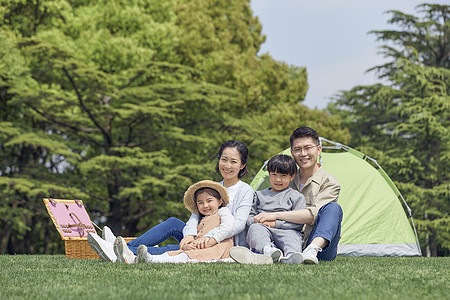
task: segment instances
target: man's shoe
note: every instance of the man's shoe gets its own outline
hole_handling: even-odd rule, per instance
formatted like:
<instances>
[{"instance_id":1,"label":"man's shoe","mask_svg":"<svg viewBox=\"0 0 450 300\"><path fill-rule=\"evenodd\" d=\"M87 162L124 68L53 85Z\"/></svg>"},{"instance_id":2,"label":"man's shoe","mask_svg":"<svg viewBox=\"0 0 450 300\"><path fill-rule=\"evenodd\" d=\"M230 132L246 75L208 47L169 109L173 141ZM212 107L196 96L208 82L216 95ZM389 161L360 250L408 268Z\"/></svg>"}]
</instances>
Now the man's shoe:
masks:
<instances>
[{"instance_id":1,"label":"man's shoe","mask_svg":"<svg viewBox=\"0 0 450 300\"><path fill-rule=\"evenodd\" d=\"M284 257L280 259L280 263L287 264L299 264L303 263L304 259L303 254L299 252L295 252L288 257Z\"/></svg>"},{"instance_id":2,"label":"man's shoe","mask_svg":"<svg viewBox=\"0 0 450 300\"><path fill-rule=\"evenodd\" d=\"M103 261L112 262L116 262L117 258L117 257L114 252L113 245L114 244L109 243L96 234L90 232L87 237L88 243L93 250L98 254Z\"/></svg>"},{"instance_id":3,"label":"man's shoe","mask_svg":"<svg viewBox=\"0 0 450 300\"><path fill-rule=\"evenodd\" d=\"M152 257L150 253L148 253L147 247L144 245L140 245L137 250L137 254L136 261L138 263L151 263L152 261Z\"/></svg>"},{"instance_id":4,"label":"man's shoe","mask_svg":"<svg viewBox=\"0 0 450 300\"><path fill-rule=\"evenodd\" d=\"M270 256L262 254L258 254L254 253L249 249L244 247L238 246L231 248L229 253L231 258L235 261L242 264L273 264L273 258Z\"/></svg>"},{"instance_id":5,"label":"man's shoe","mask_svg":"<svg viewBox=\"0 0 450 300\"><path fill-rule=\"evenodd\" d=\"M108 226L104 226L102 233L102 238L108 242L112 244L114 244L116 237L112 232L110 228Z\"/></svg>"},{"instance_id":6,"label":"man's shoe","mask_svg":"<svg viewBox=\"0 0 450 300\"><path fill-rule=\"evenodd\" d=\"M310 244L303 252L304 264L318 264L318 260L317 256L318 252L321 252L322 250L321 248L313 244Z\"/></svg>"},{"instance_id":7,"label":"man's shoe","mask_svg":"<svg viewBox=\"0 0 450 300\"><path fill-rule=\"evenodd\" d=\"M117 257L117 262L130 264L134 264L135 262L136 257L133 252L129 249L123 237L120 236L115 239L114 244L114 251Z\"/></svg>"}]
</instances>

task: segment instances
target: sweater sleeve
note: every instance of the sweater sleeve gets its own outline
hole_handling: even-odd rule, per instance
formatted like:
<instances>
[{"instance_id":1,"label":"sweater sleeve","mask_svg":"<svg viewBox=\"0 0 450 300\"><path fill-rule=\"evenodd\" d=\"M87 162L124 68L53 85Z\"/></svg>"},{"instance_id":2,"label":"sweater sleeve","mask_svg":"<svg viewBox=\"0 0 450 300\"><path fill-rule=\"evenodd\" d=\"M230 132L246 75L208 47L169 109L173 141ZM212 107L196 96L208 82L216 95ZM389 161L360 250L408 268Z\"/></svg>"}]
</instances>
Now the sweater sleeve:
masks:
<instances>
[{"instance_id":1,"label":"sweater sleeve","mask_svg":"<svg viewBox=\"0 0 450 300\"><path fill-rule=\"evenodd\" d=\"M225 238L229 238L240 234L246 228L247 220L248 220L253 200L253 196L254 192L252 187L246 183L242 183L242 186L237 193L233 202L234 220L234 224L232 232Z\"/></svg>"},{"instance_id":2,"label":"sweater sleeve","mask_svg":"<svg viewBox=\"0 0 450 300\"><path fill-rule=\"evenodd\" d=\"M228 237L231 233L233 229L234 222L234 218L229 209L225 207L223 207L219 209L218 213L220 217L220 225L209 232L204 236L208 237L212 237L213 238L219 243Z\"/></svg>"},{"instance_id":3,"label":"sweater sleeve","mask_svg":"<svg viewBox=\"0 0 450 300\"><path fill-rule=\"evenodd\" d=\"M183 229L183 237L190 236L188 235L197 236L197 229L200 218L199 214L193 213L191 213L191 215L189 219L186 223L186 225Z\"/></svg>"},{"instance_id":4,"label":"sweater sleeve","mask_svg":"<svg viewBox=\"0 0 450 300\"><path fill-rule=\"evenodd\" d=\"M305 196L297 191L294 190L289 197L290 197L293 205L291 211L296 210L303 209L306 207L306 203ZM302 230L303 226L303 224L298 224L289 222L282 220L276 220L276 224L275 228L284 229L289 229Z\"/></svg>"}]
</instances>

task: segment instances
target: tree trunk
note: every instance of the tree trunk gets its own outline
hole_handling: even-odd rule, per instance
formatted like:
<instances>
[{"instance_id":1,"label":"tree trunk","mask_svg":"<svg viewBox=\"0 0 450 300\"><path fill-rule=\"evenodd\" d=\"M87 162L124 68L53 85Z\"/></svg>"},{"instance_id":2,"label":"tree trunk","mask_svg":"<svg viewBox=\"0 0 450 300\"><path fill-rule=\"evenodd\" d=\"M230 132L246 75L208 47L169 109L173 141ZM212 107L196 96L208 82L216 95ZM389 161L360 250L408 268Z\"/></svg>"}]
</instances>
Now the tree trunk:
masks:
<instances>
[{"instance_id":1,"label":"tree trunk","mask_svg":"<svg viewBox=\"0 0 450 300\"><path fill-rule=\"evenodd\" d=\"M8 224L4 224L2 231L0 243L0 253L5 254L7 253L7 250L11 234L10 226Z\"/></svg>"},{"instance_id":2,"label":"tree trunk","mask_svg":"<svg viewBox=\"0 0 450 300\"><path fill-rule=\"evenodd\" d=\"M436 235L436 234L434 230L431 230L430 237L430 244L429 242L430 247L431 253L430 252L431 257L435 257L439 256L437 254Z\"/></svg>"},{"instance_id":3,"label":"tree trunk","mask_svg":"<svg viewBox=\"0 0 450 300\"><path fill-rule=\"evenodd\" d=\"M426 257L431 257L430 239L429 234L428 232L426 235L426 249L425 254L426 252Z\"/></svg>"}]
</instances>

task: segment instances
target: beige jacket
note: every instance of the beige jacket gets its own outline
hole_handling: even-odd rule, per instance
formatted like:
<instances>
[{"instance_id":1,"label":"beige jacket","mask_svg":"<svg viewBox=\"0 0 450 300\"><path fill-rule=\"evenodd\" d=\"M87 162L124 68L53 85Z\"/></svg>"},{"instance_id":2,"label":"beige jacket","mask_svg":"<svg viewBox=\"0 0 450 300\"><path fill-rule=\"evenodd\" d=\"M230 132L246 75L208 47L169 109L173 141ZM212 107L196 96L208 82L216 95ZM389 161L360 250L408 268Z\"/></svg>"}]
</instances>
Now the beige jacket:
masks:
<instances>
[{"instance_id":1,"label":"beige jacket","mask_svg":"<svg viewBox=\"0 0 450 300\"><path fill-rule=\"evenodd\" d=\"M326 172L322 166L320 167L313 176L308 179L301 192L306 198L306 209L310 210L314 218L314 221L312 225L306 224L304 228L304 241L306 242L314 226L317 215L321 207L331 202L337 202L340 190L340 186L337 180L330 174ZM299 172L290 184L291 187L297 190L300 190L300 175Z\"/></svg>"}]
</instances>

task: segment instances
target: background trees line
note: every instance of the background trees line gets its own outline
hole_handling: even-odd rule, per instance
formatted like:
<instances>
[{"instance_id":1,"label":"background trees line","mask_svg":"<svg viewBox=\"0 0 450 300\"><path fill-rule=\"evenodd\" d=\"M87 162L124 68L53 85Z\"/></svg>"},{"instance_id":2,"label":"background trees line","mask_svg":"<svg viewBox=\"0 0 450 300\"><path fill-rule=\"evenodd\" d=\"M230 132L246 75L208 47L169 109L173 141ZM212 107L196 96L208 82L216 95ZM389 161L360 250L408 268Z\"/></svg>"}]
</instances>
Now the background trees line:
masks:
<instances>
[{"instance_id":1,"label":"background trees line","mask_svg":"<svg viewBox=\"0 0 450 300\"><path fill-rule=\"evenodd\" d=\"M11 1L2 1L0 42L0 222L1 234L0 249L1 253L56 253L62 251L62 245L41 201L43 196L83 199L94 219L107 222L115 232L133 236L169 216L188 217L180 199L186 187L197 180L214 177L215 153L222 141L232 138L240 139L249 146L251 178L265 159L288 146L289 133L301 124L315 127L322 136L361 148L372 157L389 150L393 155L377 157L383 166L394 179L403 184L400 188L415 212L426 212L419 227L423 246L426 240L437 250L431 254L448 254L448 154L448 52L443 66L428 65L426 49L417 48L415 57L409 42L402 41L402 34L378 33L381 38L404 42L395 48L385 48L396 61L380 69L393 85L357 88L341 94L335 105L328 112L308 109L301 104L307 90L307 74L305 69L278 62L268 55L257 53L264 40L258 19L253 16L248 1L164 1L160 0L110 1ZM431 53L442 46L436 43L448 37L448 6L424 6L428 13L424 18L433 22L425 38L433 42L428 49ZM434 121L430 126L442 125L430 141L424 139L416 111L412 101L418 98L429 105L418 105ZM401 26L411 17L397 12L392 19ZM372 117L378 114L391 117L383 123ZM404 35L418 24L416 20L404 31ZM440 107L439 112L426 110L428 106ZM422 82L421 94L413 89L420 88L414 80ZM390 97L381 99L386 90L394 94ZM416 171L429 167L427 175ZM433 148L428 154L420 146ZM423 187L425 175L431 180Z\"/></svg>"}]
</instances>

